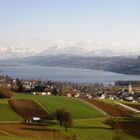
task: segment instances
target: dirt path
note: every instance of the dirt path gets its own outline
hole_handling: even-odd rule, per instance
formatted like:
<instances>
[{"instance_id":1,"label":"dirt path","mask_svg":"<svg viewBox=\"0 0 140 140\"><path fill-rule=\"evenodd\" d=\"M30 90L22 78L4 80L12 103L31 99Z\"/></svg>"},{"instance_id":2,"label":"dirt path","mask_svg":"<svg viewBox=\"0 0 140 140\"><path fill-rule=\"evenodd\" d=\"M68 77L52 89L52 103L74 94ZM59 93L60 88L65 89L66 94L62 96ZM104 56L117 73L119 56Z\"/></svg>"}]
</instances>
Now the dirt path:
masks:
<instances>
[{"instance_id":1,"label":"dirt path","mask_svg":"<svg viewBox=\"0 0 140 140\"><path fill-rule=\"evenodd\" d=\"M132 111L138 113L140 113L140 111L139 110L134 108L135 107L131 107L128 105L117 102L116 102L118 105L124 108Z\"/></svg>"},{"instance_id":2,"label":"dirt path","mask_svg":"<svg viewBox=\"0 0 140 140\"><path fill-rule=\"evenodd\" d=\"M135 104L126 104L126 103L124 104L130 107L140 111L140 103L139 105Z\"/></svg>"}]
</instances>

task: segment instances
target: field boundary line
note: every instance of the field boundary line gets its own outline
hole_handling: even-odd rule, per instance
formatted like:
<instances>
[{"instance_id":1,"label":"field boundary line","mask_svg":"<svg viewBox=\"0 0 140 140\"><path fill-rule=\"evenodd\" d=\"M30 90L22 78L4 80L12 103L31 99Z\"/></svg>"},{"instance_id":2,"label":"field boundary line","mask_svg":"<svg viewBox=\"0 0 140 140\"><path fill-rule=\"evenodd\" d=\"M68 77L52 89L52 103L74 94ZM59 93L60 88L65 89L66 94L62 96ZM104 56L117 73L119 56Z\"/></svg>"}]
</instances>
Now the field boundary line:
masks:
<instances>
[{"instance_id":1,"label":"field boundary line","mask_svg":"<svg viewBox=\"0 0 140 140\"><path fill-rule=\"evenodd\" d=\"M0 132L2 135L9 136L15 136L15 135L10 133L3 130L0 130Z\"/></svg>"},{"instance_id":2,"label":"field boundary line","mask_svg":"<svg viewBox=\"0 0 140 140\"><path fill-rule=\"evenodd\" d=\"M140 113L140 111L131 107L128 106L120 103L116 102L117 104L123 107L135 112Z\"/></svg>"},{"instance_id":3,"label":"field boundary line","mask_svg":"<svg viewBox=\"0 0 140 140\"><path fill-rule=\"evenodd\" d=\"M48 112L44 106L38 101L33 99L33 101L35 101L41 108L42 106L42 108L45 112L49 114L51 112Z\"/></svg>"},{"instance_id":4,"label":"field boundary line","mask_svg":"<svg viewBox=\"0 0 140 140\"><path fill-rule=\"evenodd\" d=\"M90 103L89 103L86 101L80 98L74 98L72 99L78 100L84 103L97 110L103 114L103 115L108 116L108 114L99 108L95 106Z\"/></svg>"}]
</instances>

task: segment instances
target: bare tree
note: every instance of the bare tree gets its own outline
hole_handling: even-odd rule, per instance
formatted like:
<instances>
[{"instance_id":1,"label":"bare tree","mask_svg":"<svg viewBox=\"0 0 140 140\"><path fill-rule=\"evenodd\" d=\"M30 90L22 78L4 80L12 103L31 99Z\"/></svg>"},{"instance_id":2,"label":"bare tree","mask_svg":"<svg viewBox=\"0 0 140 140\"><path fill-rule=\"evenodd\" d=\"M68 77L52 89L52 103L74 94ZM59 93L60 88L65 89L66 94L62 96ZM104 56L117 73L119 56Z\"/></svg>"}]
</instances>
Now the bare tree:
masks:
<instances>
[{"instance_id":1,"label":"bare tree","mask_svg":"<svg viewBox=\"0 0 140 140\"><path fill-rule=\"evenodd\" d=\"M67 131L67 128L72 126L72 120L71 113L64 108L56 110L56 118L60 125L61 127L63 125L65 127L65 131Z\"/></svg>"}]
</instances>

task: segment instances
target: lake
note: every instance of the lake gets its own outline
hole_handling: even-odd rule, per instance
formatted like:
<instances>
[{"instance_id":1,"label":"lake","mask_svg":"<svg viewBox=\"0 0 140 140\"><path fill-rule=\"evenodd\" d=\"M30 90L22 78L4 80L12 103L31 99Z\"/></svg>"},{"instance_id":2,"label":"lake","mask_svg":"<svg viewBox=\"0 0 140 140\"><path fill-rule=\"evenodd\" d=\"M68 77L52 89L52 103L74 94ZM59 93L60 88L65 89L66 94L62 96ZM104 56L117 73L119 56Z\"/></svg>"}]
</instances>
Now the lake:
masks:
<instances>
[{"instance_id":1,"label":"lake","mask_svg":"<svg viewBox=\"0 0 140 140\"><path fill-rule=\"evenodd\" d=\"M136 75L129 75L119 74L111 72L102 71L98 70L94 70L75 68L57 67L39 66L34 66L23 65L19 66L0 66L0 75L8 75L14 78L15 78L32 79L48 80L57 81L78 82L91 83L95 83L100 82L98 83L113 84L115 81L120 80L140 80L140 76Z\"/></svg>"}]
</instances>

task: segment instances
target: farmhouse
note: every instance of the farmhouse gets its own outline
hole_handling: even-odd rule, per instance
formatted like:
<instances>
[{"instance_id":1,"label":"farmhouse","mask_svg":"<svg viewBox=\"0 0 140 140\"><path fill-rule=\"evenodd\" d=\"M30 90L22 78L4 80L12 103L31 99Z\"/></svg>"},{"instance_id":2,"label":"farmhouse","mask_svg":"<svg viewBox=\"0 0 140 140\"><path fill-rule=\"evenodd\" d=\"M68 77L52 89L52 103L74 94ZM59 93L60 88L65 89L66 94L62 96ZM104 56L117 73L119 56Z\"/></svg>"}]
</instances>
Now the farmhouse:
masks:
<instances>
[{"instance_id":1,"label":"farmhouse","mask_svg":"<svg viewBox=\"0 0 140 140\"><path fill-rule=\"evenodd\" d=\"M75 97L77 98L80 97L80 93L75 93L74 96Z\"/></svg>"},{"instance_id":2,"label":"farmhouse","mask_svg":"<svg viewBox=\"0 0 140 140\"><path fill-rule=\"evenodd\" d=\"M39 117L33 117L32 120L36 122L41 121L41 118Z\"/></svg>"},{"instance_id":3,"label":"farmhouse","mask_svg":"<svg viewBox=\"0 0 140 140\"><path fill-rule=\"evenodd\" d=\"M73 96L69 93L68 92L67 97L71 97Z\"/></svg>"},{"instance_id":4,"label":"farmhouse","mask_svg":"<svg viewBox=\"0 0 140 140\"><path fill-rule=\"evenodd\" d=\"M48 94L46 92L42 92L41 94L40 92L40 95L44 95L43 96Z\"/></svg>"},{"instance_id":5,"label":"farmhouse","mask_svg":"<svg viewBox=\"0 0 140 140\"><path fill-rule=\"evenodd\" d=\"M86 97L90 99L92 98L91 94L86 94Z\"/></svg>"}]
</instances>

